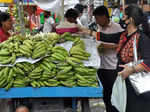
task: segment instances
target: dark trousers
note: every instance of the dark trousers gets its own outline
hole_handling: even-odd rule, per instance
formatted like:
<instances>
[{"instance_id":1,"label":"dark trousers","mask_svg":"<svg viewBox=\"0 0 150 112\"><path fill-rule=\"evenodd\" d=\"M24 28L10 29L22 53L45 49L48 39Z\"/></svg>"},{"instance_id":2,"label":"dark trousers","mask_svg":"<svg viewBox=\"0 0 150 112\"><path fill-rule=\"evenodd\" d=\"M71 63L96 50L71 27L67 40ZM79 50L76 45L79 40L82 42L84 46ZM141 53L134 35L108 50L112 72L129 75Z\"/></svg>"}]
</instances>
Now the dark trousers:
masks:
<instances>
[{"instance_id":1,"label":"dark trousers","mask_svg":"<svg viewBox=\"0 0 150 112\"><path fill-rule=\"evenodd\" d=\"M112 107L111 101L111 97L113 85L116 79L117 75L117 71L115 70L100 69L98 71L98 75L101 82L103 86L103 100L105 104L106 108L106 112L119 112L113 105Z\"/></svg>"}]
</instances>

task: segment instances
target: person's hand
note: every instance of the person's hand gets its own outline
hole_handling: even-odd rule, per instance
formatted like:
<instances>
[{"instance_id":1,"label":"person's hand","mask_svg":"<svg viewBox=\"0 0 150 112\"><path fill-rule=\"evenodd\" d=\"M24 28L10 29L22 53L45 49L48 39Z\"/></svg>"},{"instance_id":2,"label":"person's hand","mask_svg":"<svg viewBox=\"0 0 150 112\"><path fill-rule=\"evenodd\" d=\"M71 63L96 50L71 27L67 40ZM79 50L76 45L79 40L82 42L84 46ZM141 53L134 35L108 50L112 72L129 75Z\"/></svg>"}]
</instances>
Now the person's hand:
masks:
<instances>
[{"instance_id":1,"label":"person's hand","mask_svg":"<svg viewBox=\"0 0 150 112\"><path fill-rule=\"evenodd\" d=\"M113 44L101 43L101 47L102 45L105 50L115 49L119 46L117 44Z\"/></svg>"},{"instance_id":2,"label":"person's hand","mask_svg":"<svg viewBox=\"0 0 150 112\"><path fill-rule=\"evenodd\" d=\"M104 53L105 51L110 50L116 49L118 45L117 44L113 44L101 43L98 47L98 48L99 53Z\"/></svg>"},{"instance_id":3,"label":"person's hand","mask_svg":"<svg viewBox=\"0 0 150 112\"><path fill-rule=\"evenodd\" d=\"M124 68L120 73L119 71L118 75L121 75L123 79L125 79L130 75L133 73L133 68L125 65L119 65L119 66Z\"/></svg>"},{"instance_id":4,"label":"person's hand","mask_svg":"<svg viewBox=\"0 0 150 112\"><path fill-rule=\"evenodd\" d=\"M91 31L87 28L83 27L78 27L79 31L78 33L81 34L89 34L90 32Z\"/></svg>"}]
</instances>

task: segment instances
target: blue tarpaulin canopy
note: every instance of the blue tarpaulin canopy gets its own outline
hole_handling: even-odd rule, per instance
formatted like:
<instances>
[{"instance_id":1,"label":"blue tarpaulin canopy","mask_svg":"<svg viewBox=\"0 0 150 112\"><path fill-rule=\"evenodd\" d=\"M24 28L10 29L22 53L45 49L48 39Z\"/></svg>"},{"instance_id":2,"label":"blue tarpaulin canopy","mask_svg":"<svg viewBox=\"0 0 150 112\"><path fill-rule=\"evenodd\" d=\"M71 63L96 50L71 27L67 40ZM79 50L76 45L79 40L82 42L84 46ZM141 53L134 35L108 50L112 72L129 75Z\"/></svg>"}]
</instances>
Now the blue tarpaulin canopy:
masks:
<instances>
[{"instance_id":1,"label":"blue tarpaulin canopy","mask_svg":"<svg viewBox=\"0 0 150 112\"><path fill-rule=\"evenodd\" d=\"M31 2L33 3L33 0L20 0L23 1L24 3ZM14 0L14 2L20 1L18 0Z\"/></svg>"},{"instance_id":2,"label":"blue tarpaulin canopy","mask_svg":"<svg viewBox=\"0 0 150 112\"><path fill-rule=\"evenodd\" d=\"M35 5L33 1L35 0L14 0L15 3L19 2L17 1L22 1L24 4Z\"/></svg>"}]
</instances>

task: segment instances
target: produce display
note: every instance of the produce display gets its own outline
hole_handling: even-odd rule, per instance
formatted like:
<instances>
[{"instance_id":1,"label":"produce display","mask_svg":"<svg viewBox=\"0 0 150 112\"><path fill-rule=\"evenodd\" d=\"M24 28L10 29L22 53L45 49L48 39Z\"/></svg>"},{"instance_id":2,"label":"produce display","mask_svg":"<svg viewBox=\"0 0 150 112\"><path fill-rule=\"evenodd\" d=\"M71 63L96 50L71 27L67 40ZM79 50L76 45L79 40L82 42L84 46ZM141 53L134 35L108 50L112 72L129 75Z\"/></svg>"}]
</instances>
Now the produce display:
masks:
<instances>
[{"instance_id":1,"label":"produce display","mask_svg":"<svg viewBox=\"0 0 150 112\"><path fill-rule=\"evenodd\" d=\"M86 51L86 47L83 40L81 40L79 36L71 36L70 33L64 33L63 35L59 35L55 33L49 33L45 34L40 34L33 36L21 37L23 36L17 35L10 38L6 41L0 44L0 65L1 63L0 72L0 88L4 88L8 90L12 87L26 87L31 86L35 88L38 87L52 87L56 86L59 87L64 86L71 87L80 86L97 87L98 85L98 81L96 76L97 70L97 69L91 67L87 67L83 65L83 60L88 60L91 55ZM16 59L21 57L25 57L35 59L41 58L39 61L33 64L26 62L15 63ZM73 43L72 48L68 51L64 48L60 46L56 46L60 43L61 43L66 41L72 41ZM13 66L5 66L8 64Z\"/></svg>"}]
</instances>

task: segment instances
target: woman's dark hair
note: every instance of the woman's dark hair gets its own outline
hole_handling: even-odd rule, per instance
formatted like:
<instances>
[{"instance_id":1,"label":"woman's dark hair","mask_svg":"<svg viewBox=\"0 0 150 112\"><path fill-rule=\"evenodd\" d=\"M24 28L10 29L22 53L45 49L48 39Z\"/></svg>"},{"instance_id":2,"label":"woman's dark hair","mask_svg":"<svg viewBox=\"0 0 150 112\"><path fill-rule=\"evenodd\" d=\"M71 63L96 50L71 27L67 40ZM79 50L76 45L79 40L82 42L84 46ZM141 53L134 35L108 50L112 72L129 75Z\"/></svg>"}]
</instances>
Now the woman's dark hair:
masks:
<instances>
[{"instance_id":1,"label":"woman's dark hair","mask_svg":"<svg viewBox=\"0 0 150 112\"><path fill-rule=\"evenodd\" d=\"M78 15L79 17L79 12L77 10L70 8L72 9L68 9L65 14L65 18L72 18L77 19Z\"/></svg>"},{"instance_id":2,"label":"woman's dark hair","mask_svg":"<svg viewBox=\"0 0 150 112\"><path fill-rule=\"evenodd\" d=\"M125 13L128 17L129 19L130 17L133 18L135 26L138 27L142 26L142 29L143 33L147 34L146 35L150 37L150 33L149 35L150 30L148 22L148 18L146 14L144 14L141 8L134 4L129 5L125 10Z\"/></svg>"},{"instance_id":3,"label":"woman's dark hair","mask_svg":"<svg viewBox=\"0 0 150 112\"><path fill-rule=\"evenodd\" d=\"M10 17L9 13L4 12L0 12L0 27L2 27L2 22L4 22L10 19Z\"/></svg>"},{"instance_id":4,"label":"woman's dark hair","mask_svg":"<svg viewBox=\"0 0 150 112\"><path fill-rule=\"evenodd\" d=\"M108 9L104 6L98 6L95 10L94 8L93 15L96 16L104 16L104 15L108 18L110 18L109 15Z\"/></svg>"},{"instance_id":5,"label":"woman's dark hair","mask_svg":"<svg viewBox=\"0 0 150 112\"><path fill-rule=\"evenodd\" d=\"M76 4L74 8L80 12L78 13L83 13L84 9L88 7L85 5L80 4Z\"/></svg>"},{"instance_id":6,"label":"woman's dark hair","mask_svg":"<svg viewBox=\"0 0 150 112\"><path fill-rule=\"evenodd\" d=\"M49 11L44 11L44 16L45 18L49 18L50 15L51 17L51 12Z\"/></svg>"}]
</instances>

